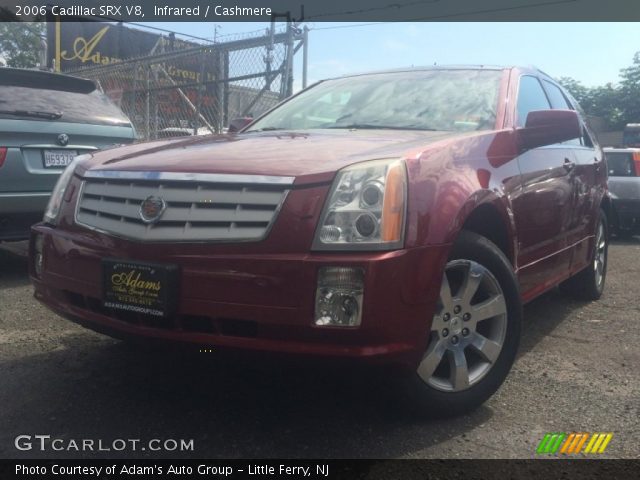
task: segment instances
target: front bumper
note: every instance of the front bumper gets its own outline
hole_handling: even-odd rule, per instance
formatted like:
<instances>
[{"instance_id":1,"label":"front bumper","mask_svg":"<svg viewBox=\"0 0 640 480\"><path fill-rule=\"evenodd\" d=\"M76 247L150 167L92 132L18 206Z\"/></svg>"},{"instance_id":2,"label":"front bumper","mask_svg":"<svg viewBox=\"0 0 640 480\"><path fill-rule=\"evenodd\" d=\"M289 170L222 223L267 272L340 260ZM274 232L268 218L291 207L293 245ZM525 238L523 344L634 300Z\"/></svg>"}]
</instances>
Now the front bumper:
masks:
<instances>
[{"instance_id":1,"label":"front bumper","mask_svg":"<svg viewBox=\"0 0 640 480\"><path fill-rule=\"evenodd\" d=\"M41 223L32 228L29 256L33 259L35 235L43 235L43 272L37 276L31 261L30 272L37 299L60 315L89 328L118 337L126 336L175 342L197 349L224 347L286 353L338 357L351 357L414 365L418 363L427 345L431 320L437 299L440 281L449 250L449 245L443 245L379 253L270 253L250 254L248 245L243 245L243 254L216 253L216 245L144 245L110 237L52 228ZM180 272L176 315L164 319L108 309L102 306L101 261L105 256L135 261L178 265ZM319 327L314 324L315 295L318 269L325 266L360 267L365 273L362 324L357 327Z\"/></svg>"}]
</instances>

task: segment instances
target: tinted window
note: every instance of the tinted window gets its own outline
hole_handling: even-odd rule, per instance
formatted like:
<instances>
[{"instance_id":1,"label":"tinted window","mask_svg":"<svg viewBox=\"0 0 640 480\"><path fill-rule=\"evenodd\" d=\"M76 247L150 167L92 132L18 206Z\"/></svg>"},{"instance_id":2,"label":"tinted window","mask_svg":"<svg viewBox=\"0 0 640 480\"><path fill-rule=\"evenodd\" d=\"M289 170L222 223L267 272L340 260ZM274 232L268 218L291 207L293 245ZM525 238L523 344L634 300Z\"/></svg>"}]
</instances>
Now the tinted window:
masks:
<instances>
[{"instance_id":1,"label":"tinted window","mask_svg":"<svg viewBox=\"0 0 640 480\"><path fill-rule=\"evenodd\" d=\"M47 90L14 86L0 86L0 110L6 111L21 110L54 113L62 113L61 117L55 121L63 122L82 123L102 125L129 125L130 123L128 119L119 108L114 105L106 96L98 91L94 91L88 94L62 91ZM0 114L0 118L6 118L51 121L42 118L19 116L7 114Z\"/></svg>"},{"instance_id":2,"label":"tinted window","mask_svg":"<svg viewBox=\"0 0 640 480\"><path fill-rule=\"evenodd\" d=\"M623 133L623 146L634 147L640 146L640 128L634 127L632 128L626 127Z\"/></svg>"},{"instance_id":3,"label":"tinted window","mask_svg":"<svg viewBox=\"0 0 640 480\"><path fill-rule=\"evenodd\" d=\"M521 76L518 94L517 111L517 126L524 126L528 112L540 110L547 110L551 108L548 100L539 82L535 77L529 76Z\"/></svg>"},{"instance_id":4,"label":"tinted window","mask_svg":"<svg viewBox=\"0 0 640 480\"><path fill-rule=\"evenodd\" d=\"M609 176L621 176L626 177L631 176L635 176L635 169L634 167L632 153L622 152L605 152L608 168Z\"/></svg>"},{"instance_id":5,"label":"tinted window","mask_svg":"<svg viewBox=\"0 0 640 480\"><path fill-rule=\"evenodd\" d=\"M495 125L499 85L502 74L501 70L433 70L363 75L325 81L296 96L253 125L252 130L262 129L361 128L382 128L451 131L464 131L493 129Z\"/></svg>"},{"instance_id":6,"label":"tinted window","mask_svg":"<svg viewBox=\"0 0 640 480\"><path fill-rule=\"evenodd\" d=\"M594 147L595 144L594 139L592 132L587 125L586 121L587 117L584 111L575 99L571 95L569 92L565 92L566 97L569 102L569 107L574 110L577 111L583 123L583 135L580 139L580 144L589 147ZM570 143L574 141L568 142Z\"/></svg>"},{"instance_id":7,"label":"tinted window","mask_svg":"<svg viewBox=\"0 0 640 480\"><path fill-rule=\"evenodd\" d=\"M552 109L572 109L568 103L561 90L555 85L550 82L543 80L546 91L551 104Z\"/></svg>"},{"instance_id":8,"label":"tinted window","mask_svg":"<svg viewBox=\"0 0 640 480\"><path fill-rule=\"evenodd\" d=\"M551 103L552 109L574 110L574 109L563 94L559 87L548 81L542 80L548 97ZM583 139L579 137L562 143L564 144L575 145L583 145ZM583 126L584 135L588 135L586 133ZM584 143L588 145L590 142L585 141Z\"/></svg>"},{"instance_id":9,"label":"tinted window","mask_svg":"<svg viewBox=\"0 0 640 480\"><path fill-rule=\"evenodd\" d=\"M594 141L593 141L588 129L583 124L583 136L581 137L582 145L589 147L594 147Z\"/></svg>"}]
</instances>

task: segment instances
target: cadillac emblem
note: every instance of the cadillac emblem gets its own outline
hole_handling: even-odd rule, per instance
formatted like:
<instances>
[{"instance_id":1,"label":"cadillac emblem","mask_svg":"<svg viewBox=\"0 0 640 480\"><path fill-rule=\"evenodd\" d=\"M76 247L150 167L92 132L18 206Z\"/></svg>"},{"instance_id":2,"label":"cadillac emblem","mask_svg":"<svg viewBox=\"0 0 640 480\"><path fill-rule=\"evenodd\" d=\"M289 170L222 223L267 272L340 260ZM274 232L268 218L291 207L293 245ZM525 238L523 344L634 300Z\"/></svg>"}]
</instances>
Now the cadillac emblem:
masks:
<instances>
[{"instance_id":1,"label":"cadillac emblem","mask_svg":"<svg viewBox=\"0 0 640 480\"><path fill-rule=\"evenodd\" d=\"M66 146L69 142L69 137L67 134L61 133L63 134L59 134L57 138L58 142L61 146Z\"/></svg>"},{"instance_id":2,"label":"cadillac emblem","mask_svg":"<svg viewBox=\"0 0 640 480\"><path fill-rule=\"evenodd\" d=\"M162 198L155 196L150 196L143 200L140 206L139 213L140 217L142 221L148 224L152 224L158 222L166 209L166 203Z\"/></svg>"}]
</instances>

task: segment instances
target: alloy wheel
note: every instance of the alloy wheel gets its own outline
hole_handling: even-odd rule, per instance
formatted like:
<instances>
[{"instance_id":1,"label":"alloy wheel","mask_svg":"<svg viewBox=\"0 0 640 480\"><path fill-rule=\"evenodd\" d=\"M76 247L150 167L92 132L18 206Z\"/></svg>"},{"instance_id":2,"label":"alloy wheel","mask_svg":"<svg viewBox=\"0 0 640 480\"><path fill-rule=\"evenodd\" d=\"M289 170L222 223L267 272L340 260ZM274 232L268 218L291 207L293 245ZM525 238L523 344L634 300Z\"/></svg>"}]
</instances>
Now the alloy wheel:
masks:
<instances>
[{"instance_id":1,"label":"alloy wheel","mask_svg":"<svg viewBox=\"0 0 640 480\"><path fill-rule=\"evenodd\" d=\"M455 392L465 390L478 383L489 371L497 360L504 345L507 327L507 307L504 295L499 283L491 272L479 263L469 260L451 260L446 266L441 287L437 311L432 322L429 345L417 371L422 380L435 389L446 392Z\"/></svg>"}]
</instances>

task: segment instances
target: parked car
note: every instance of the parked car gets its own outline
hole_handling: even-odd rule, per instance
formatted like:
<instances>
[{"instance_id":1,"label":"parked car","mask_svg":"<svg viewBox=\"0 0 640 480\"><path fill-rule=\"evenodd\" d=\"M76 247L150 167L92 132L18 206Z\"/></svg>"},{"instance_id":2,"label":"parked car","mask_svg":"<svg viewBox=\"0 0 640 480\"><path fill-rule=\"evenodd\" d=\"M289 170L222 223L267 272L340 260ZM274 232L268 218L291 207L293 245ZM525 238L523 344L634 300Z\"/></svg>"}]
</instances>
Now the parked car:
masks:
<instances>
[{"instance_id":1,"label":"parked car","mask_svg":"<svg viewBox=\"0 0 640 480\"><path fill-rule=\"evenodd\" d=\"M111 145L131 143L135 137L134 129L126 116L101 93L96 90L96 85L91 81L70 76L35 70L1 68L0 73L0 240L20 240L29 238L29 226L41 220L52 190L60 174L76 155L85 153Z\"/></svg>"},{"instance_id":2,"label":"parked car","mask_svg":"<svg viewBox=\"0 0 640 480\"><path fill-rule=\"evenodd\" d=\"M608 182L612 204L612 229L618 236L628 236L640 233L640 148L605 148L604 152L607 160L609 178Z\"/></svg>"},{"instance_id":3,"label":"parked car","mask_svg":"<svg viewBox=\"0 0 640 480\"><path fill-rule=\"evenodd\" d=\"M475 407L489 398L505 379L518 350L523 304L560 284L577 295L596 300L602 294L606 276L609 202L604 158L573 98L554 81L538 70L512 67L436 67L342 77L323 81L292 97L235 134L151 142L78 157L59 180L43 222L32 228L30 273L37 298L55 312L86 327L118 337L165 340L198 348L230 348L386 362L397 367L398 386L427 411L453 415Z\"/></svg>"}]
</instances>

